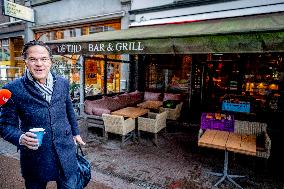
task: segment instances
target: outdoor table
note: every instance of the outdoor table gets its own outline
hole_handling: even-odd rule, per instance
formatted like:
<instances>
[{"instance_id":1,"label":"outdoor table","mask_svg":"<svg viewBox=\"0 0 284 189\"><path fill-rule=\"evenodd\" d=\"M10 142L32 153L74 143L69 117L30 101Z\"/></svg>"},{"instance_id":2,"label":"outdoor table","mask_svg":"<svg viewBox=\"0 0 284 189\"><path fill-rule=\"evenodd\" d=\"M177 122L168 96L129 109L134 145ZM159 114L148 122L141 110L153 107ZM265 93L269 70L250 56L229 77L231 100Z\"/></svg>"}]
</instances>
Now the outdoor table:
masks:
<instances>
[{"instance_id":1,"label":"outdoor table","mask_svg":"<svg viewBox=\"0 0 284 189\"><path fill-rule=\"evenodd\" d=\"M140 116L146 114L150 110L138 107L125 107L127 108L120 109L116 111L111 112L112 115L120 115L126 117L132 118L135 119Z\"/></svg>"},{"instance_id":2,"label":"outdoor table","mask_svg":"<svg viewBox=\"0 0 284 189\"><path fill-rule=\"evenodd\" d=\"M244 177L246 176L236 175L232 175L228 174L228 151L230 151L255 156L256 154L256 136L252 135L239 134L231 132L226 131L214 130L207 129L198 141L198 146L207 147L224 150L225 152L224 164L223 173L211 172L209 172L210 174L222 177L213 185L216 187L222 182L226 179L231 182L236 186L241 189L243 188L232 179L235 178Z\"/></svg>"},{"instance_id":3,"label":"outdoor table","mask_svg":"<svg viewBox=\"0 0 284 189\"><path fill-rule=\"evenodd\" d=\"M163 104L163 102L161 101L153 101L147 100L149 101L145 101L141 103L137 104L137 106L142 108L149 109L158 110Z\"/></svg>"},{"instance_id":4,"label":"outdoor table","mask_svg":"<svg viewBox=\"0 0 284 189\"><path fill-rule=\"evenodd\" d=\"M124 117L127 117L135 119L135 132L138 133L138 119L137 119L138 117L148 113L149 111L149 109L146 109L138 107L125 107L127 108L120 109L116 111L114 111L110 114L116 115L120 115Z\"/></svg>"}]
</instances>

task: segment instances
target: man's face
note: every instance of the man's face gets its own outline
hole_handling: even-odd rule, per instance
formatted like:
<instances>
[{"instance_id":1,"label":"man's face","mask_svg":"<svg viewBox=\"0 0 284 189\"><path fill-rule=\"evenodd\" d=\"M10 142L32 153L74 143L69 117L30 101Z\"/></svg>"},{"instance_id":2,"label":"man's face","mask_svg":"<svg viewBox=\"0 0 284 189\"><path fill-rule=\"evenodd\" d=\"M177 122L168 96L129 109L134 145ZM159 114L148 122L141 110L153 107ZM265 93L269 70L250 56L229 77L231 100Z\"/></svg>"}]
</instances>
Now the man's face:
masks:
<instances>
[{"instance_id":1,"label":"man's face","mask_svg":"<svg viewBox=\"0 0 284 189\"><path fill-rule=\"evenodd\" d=\"M45 83L52 64L48 51L45 47L37 45L35 46L29 47L27 51L27 59L25 60L27 68L28 68L34 79L43 84Z\"/></svg>"}]
</instances>

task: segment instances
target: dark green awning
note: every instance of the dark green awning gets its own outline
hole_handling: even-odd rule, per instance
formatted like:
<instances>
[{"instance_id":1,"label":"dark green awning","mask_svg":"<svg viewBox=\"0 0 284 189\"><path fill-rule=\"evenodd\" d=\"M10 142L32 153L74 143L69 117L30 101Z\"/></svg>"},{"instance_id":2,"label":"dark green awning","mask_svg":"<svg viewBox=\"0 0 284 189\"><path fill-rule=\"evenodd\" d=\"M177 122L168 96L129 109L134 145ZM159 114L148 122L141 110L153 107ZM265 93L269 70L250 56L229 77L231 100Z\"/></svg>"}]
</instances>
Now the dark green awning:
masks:
<instances>
[{"instance_id":1,"label":"dark green awning","mask_svg":"<svg viewBox=\"0 0 284 189\"><path fill-rule=\"evenodd\" d=\"M184 54L219 53L277 52L284 52L284 12L272 14L230 18L203 21L180 24L172 24L155 26L139 27L116 31L111 31L54 41L47 42L55 54L145 54Z\"/></svg>"}]
</instances>

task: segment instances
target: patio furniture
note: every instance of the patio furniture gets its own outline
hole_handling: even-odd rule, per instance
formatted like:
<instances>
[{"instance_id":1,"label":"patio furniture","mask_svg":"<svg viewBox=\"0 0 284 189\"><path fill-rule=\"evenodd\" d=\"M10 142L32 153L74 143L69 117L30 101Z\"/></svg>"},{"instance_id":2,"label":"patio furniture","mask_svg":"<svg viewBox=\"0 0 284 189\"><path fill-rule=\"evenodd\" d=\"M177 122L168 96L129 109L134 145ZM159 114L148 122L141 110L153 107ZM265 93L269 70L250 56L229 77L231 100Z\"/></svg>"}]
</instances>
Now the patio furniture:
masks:
<instances>
[{"instance_id":1,"label":"patio furniture","mask_svg":"<svg viewBox=\"0 0 284 189\"><path fill-rule=\"evenodd\" d=\"M239 120L235 120L234 123L234 132L239 134L256 135L257 139L256 148L256 155L257 157L261 157L267 159L270 157L271 144L271 140L267 132L267 124L265 123L257 122L243 121ZM198 139L199 139L203 133L205 131L202 129L199 130Z\"/></svg>"},{"instance_id":2,"label":"patio furniture","mask_svg":"<svg viewBox=\"0 0 284 189\"><path fill-rule=\"evenodd\" d=\"M256 135L257 137L256 151L256 155L257 157L261 157L267 159L270 157L271 144L271 140L267 132L267 124L265 123L257 122L243 121L239 120L235 120L235 133L244 134L249 134Z\"/></svg>"},{"instance_id":3,"label":"patio furniture","mask_svg":"<svg viewBox=\"0 0 284 189\"><path fill-rule=\"evenodd\" d=\"M179 105L178 103L174 109L168 108L160 107L159 111L161 112L168 111L168 114L167 119L171 120L175 120L175 121L179 119L180 116L183 103L184 102L180 102Z\"/></svg>"},{"instance_id":4,"label":"patio furniture","mask_svg":"<svg viewBox=\"0 0 284 189\"><path fill-rule=\"evenodd\" d=\"M105 128L105 138L107 141L108 137L108 133L112 133L122 135L122 142L121 146L123 147L124 146L124 142L131 138L132 136L134 139L135 135L135 120L131 118L126 119L125 120L123 116L118 115L102 114L102 116Z\"/></svg>"},{"instance_id":5,"label":"patio furniture","mask_svg":"<svg viewBox=\"0 0 284 189\"><path fill-rule=\"evenodd\" d=\"M209 174L221 177L214 185L216 188L221 183L226 180L227 180L233 184L238 188L243 189L240 185L233 180L233 178L242 178L246 176L238 175L233 175L229 174L228 166L229 162L228 155L229 150L231 152L244 154L254 156L256 155L256 137L255 135L251 135L231 132L225 131L206 129L202 136L198 139L198 146L206 147L224 150L225 152L223 170L221 173L217 172L209 172Z\"/></svg>"},{"instance_id":6,"label":"patio furniture","mask_svg":"<svg viewBox=\"0 0 284 189\"><path fill-rule=\"evenodd\" d=\"M163 102L161 101L154 101L149 100L145 101L141 103L137 104L137 106L142 108L154 110L158 110L163 104Z\"/></svg>"},{"instance_id":7,"label":"patio furniture","mask_svg":"<svg viewBox=\"0 0 284 189\"><path fill-rule=\"evenodd\" d=\"M105 128L104 123L101 117L101 116L92 115L88 115L84 114L85 127L86 125L87 129L88 130L90 128L98 128L102 129L102 134L104 138L105 136ZM89 131L87 134L87 136L89 139Z\"/></svg>"},{"instance_id":8,"label":"patio furniture","mask_svg":"<svg viewBox=\"0 0 284 189\"><path fill-rule=\"evenodd\" d=\"M138 136L140 140L140 131L151 132L149 133L154 133L154 143L157 147L157 133L161 130L165 128L166 130L166 120L168 112L166 111L165 111L161 113L156 113L148 112L148 116L146 117L138 117Z\"/></svg>"},{"instance_id":9,"label":"patio furniture","mask_svg":"<svg viewBox=\"0 0 284 189\"><path fill-rule=\"evenodd\" d=\"M95 115L100 116L104 113L109 114L114 111L127 107L131 106L135 106L139 103L143 101L143 93L141 93L137 91L134 92L117 95L112 97L104 96L100 99L94 100L85 100L84 105L84 112L89 115Z\"/></svg>"},{"instance_id":10,"label":"patio furniture","mask_svg":"<svg viewBox=\"0 0 284 189\"><path fill-rule=\"evenodd\" d=\"M125 107L127 108L123 108L116 111L114 111L110 114L114 115L118 115L131 118L134 119L142 115L147 114L147 112L150 110L138 107Z\"/></svg>"}]
</instances>

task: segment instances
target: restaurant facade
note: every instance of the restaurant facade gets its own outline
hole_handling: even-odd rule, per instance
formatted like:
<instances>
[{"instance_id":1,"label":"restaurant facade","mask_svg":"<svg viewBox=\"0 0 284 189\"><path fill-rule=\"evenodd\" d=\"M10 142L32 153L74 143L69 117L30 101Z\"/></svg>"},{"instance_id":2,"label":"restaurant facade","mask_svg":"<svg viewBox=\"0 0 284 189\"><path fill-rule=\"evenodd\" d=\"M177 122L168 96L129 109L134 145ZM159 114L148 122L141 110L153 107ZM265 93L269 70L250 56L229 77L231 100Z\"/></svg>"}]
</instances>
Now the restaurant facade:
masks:
<instances>
[{"instance_id":1,"label":"restaurant facade","mask_svg":"<svg viewBox=\"0 0 284 189\"><path fill-rule=\"evenodd\" d=\"M53 50L54 56L53 71L69 79L71 86L71 96L75 103L82 106L85 99L95 99L104 95L109 95L137 90L142 91L157 91L179 93L183 95L184 105L193 115L189 117L198 119L200 111L222 111L222 100L239 101L244 101L255 99L256 103L251 107L251 111L267 110L272 111L278 111L277 101L281 92L280 82L283 71L282 55L283 49L282 45L283 15L283 2L278 0L269 3L254 1L247 2L243 0L224 3L216 1L174 1L164 1L150 2L116 0L94 4L87 0L80 3L76 1L72 3L62 0L47 1L43 0L33 0L30 5L36 12L35 23L27 23L27 28L25 32L25 41L35 39L47 42ZM51 7L57 14L48 14ZM265 100L272 98L271 103ZM257 12L254 7L258 7Z\"/></svg>"},{"instance_id":2,"label":"restaurant facade","mask_svg":"<svg viewBox=\"0 0 284 189\"><path fill-rule=\"evenodd\" d=\"M249 113L277 112L282 111L279 102L283 95L281 87L283 80L283 25L283 13L268 14L203 21L181 24L136 27L125 30L105 32L64 40L49 41L48 43L55 54L83 54L87 59L96 53L104 56L129 54L130 74L129 91L156 91L182 93L188 108L194 109L194 112L211 111L218 112L222 111L222 102L226 100L232 102L251 102Z\"/></svg>"},{"instance_id":3,"label":"restaurant facade","mask_svg":"<svg viewBox=\"0 0 284 189\"><path fill-rule=\"evenodd\" d=\"M280 12L206 20L182 23L132 27L128 29L98 33L87 36L78 37L65 40L49 41L48 44L55 54L82 54L82 67L89 58L97 54L104 57L105 66L110 61L115 61L115 59L108 59L107 55L120 55L124 57L130 56L126 61L122 59L124 63L129 65L129 78L126 90L121 92L129 92L137 90L143 92L147 91L173 93L182 94L184 103L181 115L181 122L200 126L202 113L228 113L236 119L257 123L267 123L267 128L272 144L269 161L270 168L274 171L282 172L283 164L281 164L283 155L280 154L281 148L283 128L278 124L283 116L284 88L284 67L283 63L284 51L284 12ZM84 99L97 99L86 97L86 90L81 90L80 104L84 104ZM109 95L108 91L103 91L102 95ZM108 75L107 68L103 75ZM107 78L103 79L107 84Z\"/></svg>"},{"instance_id":4,"label":"restaurant facade","mask_svg":"<svg viewBox=\"0 0 284 189\"><path fill-rule=\"evenodd\" d=\"M157 91L179 93L183 94L186 106L195 110L206 111L221 111L223 100L236 101L253 101L249 111L279 111L278 99L281 95L281 84L283 72L282 54L283 50L282 38L283 22L283 1L274 0L268 4L263 2L253 1L231 1L227 3L220 3L216 1L199 2L183 1L170 2L164 1L143 3L139 1L115 1L95 5L86 0L81 4L75 1L71 4L63 0L46 1L42 0L35 0L30 2L30 6L36 11L36 23L27 23L24 33L24 22L3 16L3 20L13 19L14 32L2 30L1 49L1 67L5 66L6 78L16 78L23 74L24 64L20 57L21 47L24 41L35 39L44 41L50 44L54 52L54 60L53 71L69 79L71 86L71 94L75 102L83 104L85 98L137 90L142 91ZM59 13L57 16L48 13L50 8ZM6 68L19 68L11 72ZM74 7L79 7L78 11L74 11Z\"/></svg>"},{"instance_id":5,"label":"restaurant facade","mask_svg":"<svg viewBox=\"0 0 284 189\"><path fill-rule=\"evenodd\" d=\"M284 52L284 2L280 0L272 0L268 3L254 0L247 1L241 0L224 2L215 0L201 1L177 1L173 0L159 1L134 1L123 0L99 1L95 4L88 0L77 1L57 0L49 1L40 0L31 2L31 7L37 12L35 24L28 23L24 41L35 39L45 41L53 51L54 57L53 71L69 79L71 86L71 94L72 100L79 114L83 112L84 100L100 98L105 95L113 95L137 90L143 92L148 91L174 93L182 94L184 103L183 108L183 121L187 122L200 123L201 112L229 112L234 114L237 119L270 123L269 128L275 135L272 142L277 143L283 130L276 123L283 114L283 104L284 90L283 86L284 68L283 62ZM51 9L58 14L50 14ZM277 149L273 143L272 149Z\"/></svg>"}]
</instances>

